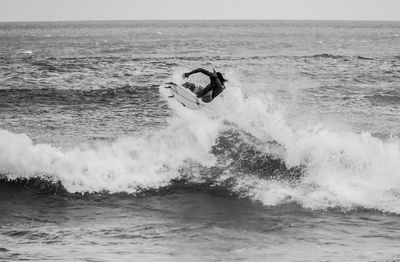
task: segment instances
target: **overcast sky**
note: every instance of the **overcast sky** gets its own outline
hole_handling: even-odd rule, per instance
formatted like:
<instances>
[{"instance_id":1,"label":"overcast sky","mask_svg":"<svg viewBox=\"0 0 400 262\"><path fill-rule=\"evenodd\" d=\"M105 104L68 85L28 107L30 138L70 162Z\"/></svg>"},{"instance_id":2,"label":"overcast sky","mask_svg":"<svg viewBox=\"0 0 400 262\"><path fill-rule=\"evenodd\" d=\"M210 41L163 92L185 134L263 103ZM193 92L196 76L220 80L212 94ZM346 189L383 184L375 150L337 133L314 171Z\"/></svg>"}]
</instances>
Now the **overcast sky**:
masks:
<instances>
[{"instance_id":1,"label":"overcast sky","mask_svg":"<svg viewBox=\"0 0 400 262\"><path fill-rule=\"evenodd\" d=\"M71 0L0 0L0 21L31 21L76 20L126 20L149 19L309 19L346 20L395 20L400 21L400 0L200 0Z\"/></svg>"}]
</instances>

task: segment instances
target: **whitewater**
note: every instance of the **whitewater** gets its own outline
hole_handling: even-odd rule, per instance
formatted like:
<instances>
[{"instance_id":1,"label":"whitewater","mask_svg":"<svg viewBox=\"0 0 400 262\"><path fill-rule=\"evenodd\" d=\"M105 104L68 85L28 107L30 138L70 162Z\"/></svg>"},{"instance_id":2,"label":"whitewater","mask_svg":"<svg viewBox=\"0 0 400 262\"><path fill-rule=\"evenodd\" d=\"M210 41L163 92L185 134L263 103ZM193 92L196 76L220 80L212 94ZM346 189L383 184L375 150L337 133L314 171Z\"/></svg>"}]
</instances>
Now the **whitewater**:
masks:
<instances>
[{"instance_id":1,"label":"whitewater","mask_svg":"<svg viewBox=\"0 0 400 262\"><path fill-rule=\"evenodd\" d=\"M168 101L175 111L165 129L148 135L118 139L109 143L85 144L66 151L48 144L34 144L27 134L15 134L5 130L1 130L1 173L8 179L22 178L26 179L38 177L55 183L60 182L69 193L119 192L138 193L142 190L166 187L175 179L179 179L183 174L178 171L188 163L194 163L206 168L217 166L216 157L210 152L218 137L224 131L238 132L238 136L247 136L252 140L244 142L266 155L270 155L280 159L289 168L301 167L302 173L295 183L290 183L284 179L276 179L270 174L265 174L262 178L227 169L219 176L212 177L213 183L218 184L229 179L235 180L230 190L254 201L259 201L266 205L277 205L289 202L294 202L311 209L325 209L331 207L337 207L345 209L358 208L376 209L385 212L399 213L400 167L400 153L399 142L396 138L386 142L367 133L337 132L318 126L312 126L306 129L296 130L287 125L279 108L271 99L266 106L263 101L254 97L244 98L240 87L230 86L229 90L219 99L204 111L193 111L183 108L172 101ZM201 173L192 173L188 182L201 182L202 178ZM275 143L275 146L264 146L269 143ZM226 162L236 160L227 158ZM161 84L160 93L164 91Z\"/></svg>"}]
</instances>

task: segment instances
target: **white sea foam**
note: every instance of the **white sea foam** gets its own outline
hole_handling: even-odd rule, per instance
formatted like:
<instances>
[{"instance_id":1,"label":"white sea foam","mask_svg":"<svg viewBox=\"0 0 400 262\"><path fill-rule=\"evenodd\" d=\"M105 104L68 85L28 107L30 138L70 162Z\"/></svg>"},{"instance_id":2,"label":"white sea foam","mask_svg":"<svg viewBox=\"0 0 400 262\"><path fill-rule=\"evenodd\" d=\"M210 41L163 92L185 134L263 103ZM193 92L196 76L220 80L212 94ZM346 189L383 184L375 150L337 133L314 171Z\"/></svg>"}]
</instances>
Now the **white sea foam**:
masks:
<instances>
[{"instance_id":1,"label":"white sea foam","mask_svg":"<svg viewBox=\"0 0 400 262\"><path fill-rule=\"evenodd\" d=\"M142 137L120 139L110 144L102 144L95 147L83 146L67 152L46 144L34 144L30 138L23 134L14 134L4 130L0 130L0 173L4 174L11 179L19 177L27 178L37 176L49 177L55 181L60 181L69 192L90 192L106 190L110 192L136 192L138 188L155 188L167 185L170 180L179 176L178 170L184 162L190 160L195 161L205 166L212 165L214 159L208 152L217 133L214 125L204 125L201 130L197 127L207 120L205 116L198 115L194 119L190 112L181 116L171 119L167 129L151 135Z\"/></svg>"},{"instance_id":2,"label":"white sea foam","mask_svg":"<svg viewBox=\"0 0 400 262\"><path fill-rule=\"evenodd\" d=\"M30 55L34 53L30 50L25 50L27 51L23 51L19 52L19 54L23 54Z\"/></svg>"}]
</instances>

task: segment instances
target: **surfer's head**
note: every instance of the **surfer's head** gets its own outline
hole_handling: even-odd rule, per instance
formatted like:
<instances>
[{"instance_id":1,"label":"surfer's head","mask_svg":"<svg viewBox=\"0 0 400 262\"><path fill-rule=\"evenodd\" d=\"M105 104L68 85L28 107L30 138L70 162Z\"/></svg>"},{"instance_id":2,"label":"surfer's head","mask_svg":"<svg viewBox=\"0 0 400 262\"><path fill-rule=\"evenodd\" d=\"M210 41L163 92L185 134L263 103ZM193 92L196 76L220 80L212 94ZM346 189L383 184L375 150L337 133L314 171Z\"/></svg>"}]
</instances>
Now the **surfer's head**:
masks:
<instances>
[{"instance_id":1,"label":"surfer's head","mask_svg":"<svg viewBox=\"0 0 400 262\"><path fill-rule=\"evenodd\" d=\"M216 73L217 78L222 82L220 83L224 83L228 81L223 77L222 73L218 72L216 72Z\"/></svg>"}]
</instances>

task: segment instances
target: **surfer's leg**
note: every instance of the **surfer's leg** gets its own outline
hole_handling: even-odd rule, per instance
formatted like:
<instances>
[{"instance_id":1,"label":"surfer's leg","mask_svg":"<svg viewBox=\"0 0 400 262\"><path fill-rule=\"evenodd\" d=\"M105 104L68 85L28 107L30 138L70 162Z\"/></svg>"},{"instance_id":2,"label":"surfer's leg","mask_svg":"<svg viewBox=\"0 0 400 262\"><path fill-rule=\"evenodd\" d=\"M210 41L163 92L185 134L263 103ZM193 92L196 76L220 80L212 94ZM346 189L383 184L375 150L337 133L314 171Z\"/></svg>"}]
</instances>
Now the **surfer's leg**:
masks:
<instances>
[{"instance_id":1,"label":"surfer's leg","mask_svg":"<svg viewBox=\"0 0 400 262\"><path fill-rule=\"evenodd\" d=\"M209 84L198 93L197 94L198 97L202 97L209 93L211 91L212 93L212 87L211 83Z\"/></svg>"},{"instance_id":2,"label":"surfer's leg","mask_svg":"<svg viewBox=\"0 0 400 262\"><path fill-rule=\"evenodd\" d=\"M205 103L209 103L213 100L212 99L211 95L206 95L202 97L201 96L201 100Z\"/></svg>"},{"instance_id":3,"label":"surfer's leg","mask_svg":"<svg viewBox=\"0 0 400 262\"><path fill-rule=\"evenodd\" d=\"M203 88L200 86L195 86L195 88L191 91L197 95L202 92Z\"/></svg>"}]
</instances>

